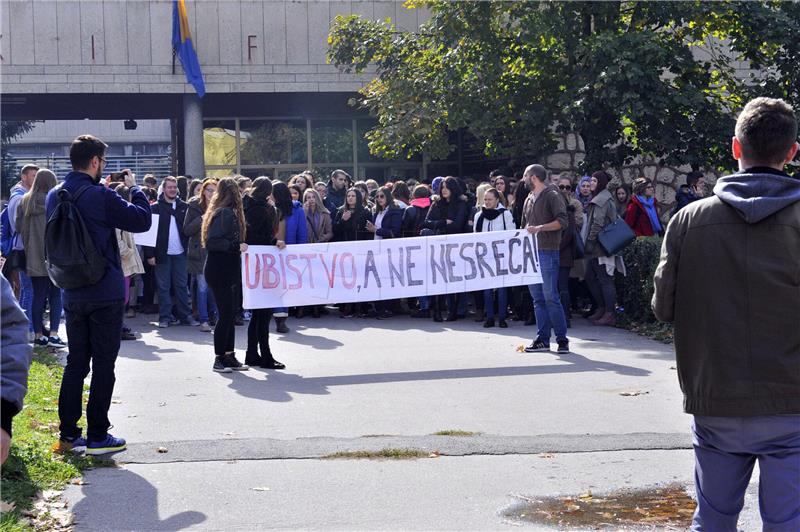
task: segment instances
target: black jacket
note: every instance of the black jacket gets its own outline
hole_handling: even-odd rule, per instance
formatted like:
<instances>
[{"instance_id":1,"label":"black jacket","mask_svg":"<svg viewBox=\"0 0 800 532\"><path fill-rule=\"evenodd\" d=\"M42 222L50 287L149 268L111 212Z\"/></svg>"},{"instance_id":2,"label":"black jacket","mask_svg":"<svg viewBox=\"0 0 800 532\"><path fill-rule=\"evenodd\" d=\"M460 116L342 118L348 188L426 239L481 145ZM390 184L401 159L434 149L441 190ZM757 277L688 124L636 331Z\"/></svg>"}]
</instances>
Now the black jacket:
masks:
<instances>
[{"instance_id":1,"label":"black jacket","mask_svg":"<svg viewBox=\"0 0 800 532\"><path fill-rule=\"evenodd\" d=\"M151 206L151 213L159 215L159 222L157 232L156 248L148 247L144 248L145 258L150 258L155 257L157 263L166 263L169 240L169 235L170 217L174 215L176 222L181 244L186 252L188 243L188 239L185 235L183 228L188 207L186 203L177 196L175 200L175 207L164 199L163 193L159 198L157 203Z\"/></svg>"},{"instance_id":2,"label":"black jacket","mask_svg":"<svg viewBox=\"0 0 800 532\"><path fill-rule=\"evenodd\" d=\"M276 215L275 208L264 199L258 198L253 198L248 195L244 195L243 201L246 229L246 235L245 242L249 245L275 245L276 241L275 235L276 223Z\"/></svg>"},{"instance_id":3,"label":"black jacket","mask_svg":"<svg viewBox=\"0 0 800 532\"><path fill-rule=\"evenodd\" d=\"M344 213L344 206L336 211L333 222L334 241L344 241L369 240L373 238L373 234L366 230L366 222L371 219L369 211L363 208L352 212L350 219L345 221L342 217Z\"/></svg>"},{"instance_id":4,"label":"black jacket","mask_svg":"<svg viewBox=\"0 0 800 532\"><path fill-rule=\"evenodd\" d=\"M467 232L468 205L461 197L449 201L440 197L431 205L424 223L424 227L433 230L438 234L458 234ZM452 220L453 223L447 224L447 219Z\"/></svg>"},{"instance_id":5,"label":"black jacket","mask_svg":"<svg viewBox=\"0 0 800 532\"><path fill-rule=\"evenodd\" d=\"M402 220L402 233L403 237L413 237L420 236L419 232L423 225L430 207L422 207L411 205L405 209Z\"/></svg>"},{"instance_id":6,"label":"black jacket","mask_svg":"<svg viewBox=\"0 0 800 532\"><path fill-rule=\"evenodd\" d=\"M387 210L381 224L381 228L377 229L375 234L385 239L394 238L398 238L402 236L402 225L403 209L401 208L395 207ZM372 217L373 224L377 217L378 213L374 213Z\"/></svg>"},{"instance_id":7,"label":"black jacket","mask_svg":"<svg viewBox=\"0 0 800 532\"><path fill-rule=\"evenodd\" d=\"M209 253L219 253L240 254L240 249L241 237L238 222L233 210L229 208L222 208L216 214L209 225L206 243L206 248Z\"/></svg>"}]
</instances>

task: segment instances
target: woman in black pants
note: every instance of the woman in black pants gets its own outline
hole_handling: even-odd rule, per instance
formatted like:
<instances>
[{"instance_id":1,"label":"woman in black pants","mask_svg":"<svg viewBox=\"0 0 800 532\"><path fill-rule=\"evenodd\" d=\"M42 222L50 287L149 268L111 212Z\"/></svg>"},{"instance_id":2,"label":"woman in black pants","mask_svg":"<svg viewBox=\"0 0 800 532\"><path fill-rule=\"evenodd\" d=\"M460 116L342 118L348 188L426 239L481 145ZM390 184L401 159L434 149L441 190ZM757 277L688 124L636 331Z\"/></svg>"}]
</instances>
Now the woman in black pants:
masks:
<instances>
[{"instance_id":1,"label":"woman in black pants","mask_svg":"<svg viewBox=\"0 0 800 532\"><path fill-rule=\"evenodd\" d=\"M275 208L267 201L273 190L271 179L262 176L255 179L242 199L246 226L246 245L276 245L275 235L277 222ZM269 326L272 315L272 309L251 309L251 317L248 327L248 345L246 353L245 364L270 369L284 369L285 365L273 358L269 343Z\"/></svg>"},{"instance_id":2,"label":"woman in black pants","mask_svg":"<svg viewBox=\"0 0 800 532\"><path fill-rule=\"evenodd\" d=\"M203 216L202 234L202 242L208 253L205 269L206 279L217 303L219 317L214 333L214 344L215 358L213 371L226 373L235 370L246 370L250 367L242 364L235 358L235 315L237 307L237 287L240 277L240 254L248 249L245 242L246 231L241 196L238 185L233 178L225 178L220 180L206 212Z\"/></svg>"}]
</instances>

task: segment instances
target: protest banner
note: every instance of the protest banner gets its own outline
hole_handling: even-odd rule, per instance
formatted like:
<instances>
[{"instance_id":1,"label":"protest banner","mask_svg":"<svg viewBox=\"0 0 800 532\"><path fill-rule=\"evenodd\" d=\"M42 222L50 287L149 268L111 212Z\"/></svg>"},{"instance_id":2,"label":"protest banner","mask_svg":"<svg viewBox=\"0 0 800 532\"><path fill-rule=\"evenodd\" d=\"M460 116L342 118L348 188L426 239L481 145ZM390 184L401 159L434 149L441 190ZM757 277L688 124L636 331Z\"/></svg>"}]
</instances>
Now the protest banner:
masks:
<instances>
[{"instance_id":1,"label":"protest banner","mask_svg":"<svg viewBox=\"0 0 800 532\"><path fill-rule=\"evenodd\" d=\"M141 233L133 233L135 245L137 245L152 247L156 247L159 219L159 215L155 214L151 214L151 225L148 231Z\"/></svg>"},{"instance_id":2,"label":"protest banner","mask_svg":"<svg viewBox=\"0 0 800 532\"><path fill-rule=\"evenodd\" d=\"M541 283L536 239L524 230L318 244L291 245L280 251L275 246L250 246L242 256L243 308L250 309L343 303L460 293L494 288Z\"/></svg>"}]
</instances>

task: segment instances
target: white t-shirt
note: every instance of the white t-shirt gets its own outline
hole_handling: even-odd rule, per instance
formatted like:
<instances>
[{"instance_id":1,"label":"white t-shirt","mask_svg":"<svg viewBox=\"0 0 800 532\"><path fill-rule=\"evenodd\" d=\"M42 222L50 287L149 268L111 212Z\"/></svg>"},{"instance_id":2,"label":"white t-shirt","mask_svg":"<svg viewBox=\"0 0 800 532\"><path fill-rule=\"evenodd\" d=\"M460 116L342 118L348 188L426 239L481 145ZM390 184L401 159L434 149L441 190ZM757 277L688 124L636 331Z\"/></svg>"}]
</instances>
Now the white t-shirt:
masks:
<instances>
[{"instance_id":1,"label":"white t-shirt","mask_svg":"<svg viewBox=\"0 0 800 532\"><path fill-rule=\"evenodd\" d=\"M376 229L380 229L382 224L382 221L387 211L386 208L379 213L377 215L374 224L376 228ZM378 240L384 238L381 236L376 232L373 239Z\"/></svg>"},{"instance_id":2,"label":"white t-shirt","mask_svg":"<svg viewBox=\"0 0 800 532\"><path fill-rule=\"evenodd\" d=\"M170 255L179 255L185 252L181 242L180 235L175 216L170 216L168 247L167 254ZM171 205L173 210L177 208L175 201Z\"/></svg>"}]
</instances>

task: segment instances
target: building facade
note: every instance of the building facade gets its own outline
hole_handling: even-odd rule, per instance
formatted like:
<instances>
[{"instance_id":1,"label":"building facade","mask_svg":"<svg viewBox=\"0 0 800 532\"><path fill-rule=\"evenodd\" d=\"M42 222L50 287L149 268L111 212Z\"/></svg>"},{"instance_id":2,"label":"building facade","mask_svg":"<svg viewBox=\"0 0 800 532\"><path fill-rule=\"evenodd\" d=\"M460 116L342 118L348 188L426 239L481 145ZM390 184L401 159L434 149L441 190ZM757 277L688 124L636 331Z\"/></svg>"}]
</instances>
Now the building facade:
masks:
<instances>
[{"instance_id":1,"label":"building facade","mask_svg":"<svg viewBox=\"0 0 800 532\"><path fill-rule=\"evenodd\" d=\"M429 169L458 171L455 161L428 162L423 159L388 161L371 157L362 134L374 124L366 112L349 104L371 75L342 74L326 62L329 27L337 15L357 14L379 20L389 19L400 28L413 30L429 16L423 9L407 9L402 1L186 0L190 29L205 80L206 94L201 100L186 81L180 62L172 57L172 0L103 1L1 0L0 63L3 120L125 120L168 119L174 122L175 171L195 176L235 172L250 176L269 175L280 178L310 167L324 174L341 167L355 176L376 178L425 176Z\"/></svg>"}]
</instances>

